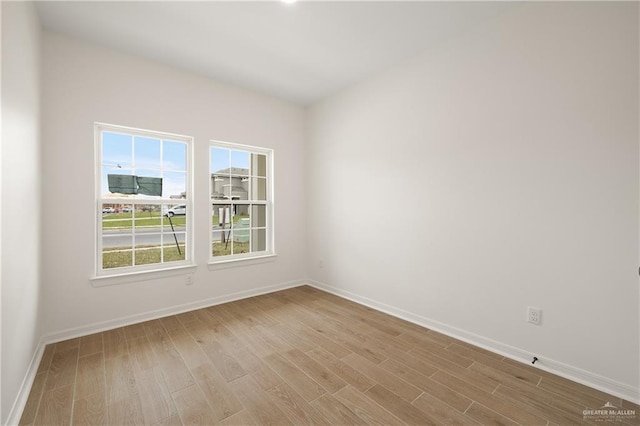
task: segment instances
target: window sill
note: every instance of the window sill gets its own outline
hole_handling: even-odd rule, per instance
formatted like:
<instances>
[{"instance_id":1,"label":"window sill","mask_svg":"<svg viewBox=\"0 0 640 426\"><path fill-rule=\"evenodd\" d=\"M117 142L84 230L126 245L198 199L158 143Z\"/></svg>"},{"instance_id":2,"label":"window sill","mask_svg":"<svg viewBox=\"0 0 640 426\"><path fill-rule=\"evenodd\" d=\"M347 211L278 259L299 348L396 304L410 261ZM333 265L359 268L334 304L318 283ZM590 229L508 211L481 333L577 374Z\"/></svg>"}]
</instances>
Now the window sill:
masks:
<instances>
[{"instance_id":1,"label":"window sill","mask_svg":"<svg viewBox=\"0 0 640 426\"><path fill-rule=\"evenodd\" d=\"M229 268L249 266L259 264L275 262L278 254L273 253L259 256L244 258L229 259L218 261L208 263L208 269L212 271Z\"/></svg>"},{"instance_id":2,"label":"window sill","mask_svg":"<svg viewBox=\"0 0 640 426\"><path fill-rule=\"evenodd\" d=\"M129 272L120 274L100 276L95 276L90 278L91 284L94 287L99 287L110 286L142 281L159 279L176 276L181 276L189 273L193 273L197 267L195 264L189 264L163 269L159 269L144 271Z\"/></svg>"}]
</instances>

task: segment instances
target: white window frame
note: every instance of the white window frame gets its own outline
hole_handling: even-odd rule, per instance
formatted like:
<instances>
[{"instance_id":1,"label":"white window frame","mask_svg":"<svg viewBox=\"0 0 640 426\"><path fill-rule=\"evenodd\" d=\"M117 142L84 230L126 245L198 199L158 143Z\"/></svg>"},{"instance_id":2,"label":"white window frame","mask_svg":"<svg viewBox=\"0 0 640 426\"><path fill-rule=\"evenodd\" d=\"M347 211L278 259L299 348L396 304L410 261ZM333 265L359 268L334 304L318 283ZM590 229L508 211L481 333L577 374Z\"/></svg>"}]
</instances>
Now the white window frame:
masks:
<instances>
[{"instance_id":1,"label":"white window frame","mask_svg":"<svg viewBox=\"0 0 640 426\"><path fill-rule=\"evenodd\" d=\"M163 271L175 272L185 268L194 267L193 218L193 162L192 157L194 137L175 134L96 122L94 126L95 172L95 233L95 275L92 279L119 277L136 276L152 274L154 276ZM159 139L186 143L186 199L159 198L155 199L109 198L108 204L128 204L132 205L161 204L161 212L173 205L180 204L186 204L185 251L185 259L181 261L164 262L151 264L103 269L102 206L106 199L102 198L102 132L117 133ZM165 234L163 229L160 234Z\"/></svg>"},{"instance_id":2,"label":"white window frame","mask_svg":"<svg viewBox=\"0 0 640 426\"><path fill-rule=\"evenodd\" d=\"M211 140L209 146L209 159L208 172L209 188L208 194L209 200L209 243L208 247L209 255L209 265L213 268L222 268L265 261L271 261L276 255L275 247L274 184L274 150L272 149L216 140ZM210 166L211 148L218 148L248 152L250 154L260 154L266 156L266 200L210 200L213 191L211 177L214 172ZM214 215L214 205L226 205L224 204L253 205L265 205L266 217L265 223L266 233L265 251L219 256L213 256L212 249L214 241L211 223L211 219ZM250 236L253 227L249 231Z\"/></svg>"}]
</instances>

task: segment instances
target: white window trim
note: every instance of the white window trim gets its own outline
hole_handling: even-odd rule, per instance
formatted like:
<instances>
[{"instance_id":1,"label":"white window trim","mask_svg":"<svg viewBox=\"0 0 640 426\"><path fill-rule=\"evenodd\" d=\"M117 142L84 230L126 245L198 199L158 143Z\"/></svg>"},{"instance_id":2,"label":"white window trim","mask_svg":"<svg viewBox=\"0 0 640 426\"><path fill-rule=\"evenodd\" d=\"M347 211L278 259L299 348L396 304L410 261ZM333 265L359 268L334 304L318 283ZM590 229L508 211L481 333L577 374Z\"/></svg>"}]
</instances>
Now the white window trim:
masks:
<instances>
[{"instance_id":1,"label":"white window trim","mask_svg":"<svg viewBox=\"0 0 640 426\"><path fill-rule=\"evenodd\" d=\"M175 275L175 271L180 270L180 273L186 273L182 269L195 267L194 257L193 218L194 207L193 186L194 175L193 166L193 150L194 138L189 136L97 122L94 125L94 163L95 201L94 242L95 253L94 260L94 274L90 279L94 286L110 285L148 278ZM102 215L101 205L103 201L102 194L102 142L101 135L103 131L139 136L173 140L186 143L186 188L187 200L179 200L180 204L186 204L185 253L185 260L181 261L107 269L102 269L102 227L101 223ZM116 203L127 204L176 204L178 200L164 199L119 199L115 198L108 200ZM112 278L112 280L102 280L106 278Z\"/></svg>"},{"instance_id":2,"label":"white window trim","mask_svg":"<svg viewBox=\"0 0 640 426\"><path fill-rule=\"evenodd\" d=\"M264 204L266 207L266 238L267 248L265 251L213 257L211 249L213 244L211 225L209 225L208 249L209 255L209 259L208 266L209 270L221 269L275 261L277 254L275 248L275 229L274 162L274 149L259 147L249 145L215 140L210 140L209 149L209 157L212 147L234 150L243 150L253 153L266 155L266 180L267 186L266 190L267 198L266 202L254 200L228 200L228 204ZM209 158L208 172L209 224L214 213L213 208L213 204L210 199L212 191L211 176L213 172L210 168L210 156ZM225 204L220 201L219 205Z\"/></svg>"},{"instance_id":3,"label":"white window trim","mask_svg":"<svg viewBox=\"0 0 640 426\"><path fill-rule=\"evenodd\" d=\"M195 264L185 264L187 265L175 266L166 268L144 271L127 272L125 273L91 277L90 279L92 287L101 287L117 285L148 280L155 280L178 276L185 276L196 271L197 267Z\"/></svg>"},{"instance_id":4,"label":"white window trim","mask_svg":"<svg viewBox=\"0 0 640 426\"><path fill-rule=\"evenodd\" d=\"M210 262L207 266L210 271L216 271L214 270L224 269L269 263L275 262L277 259L277 253L272 253L270 254L265 254L258 256L258 255L250 257L239 258L235 258L235 256L225 256L225 260L221 260L216 262Z\"/></svg>"}]
</instances>

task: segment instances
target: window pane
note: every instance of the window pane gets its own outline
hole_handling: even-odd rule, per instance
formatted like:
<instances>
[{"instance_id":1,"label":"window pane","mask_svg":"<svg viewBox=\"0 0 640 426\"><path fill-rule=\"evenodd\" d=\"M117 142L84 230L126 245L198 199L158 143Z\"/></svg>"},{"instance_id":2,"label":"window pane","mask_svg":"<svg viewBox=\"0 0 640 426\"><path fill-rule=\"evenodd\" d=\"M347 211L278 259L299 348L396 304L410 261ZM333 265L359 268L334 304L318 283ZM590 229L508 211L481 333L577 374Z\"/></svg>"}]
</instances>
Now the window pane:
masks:
<instances>
[{"instance_id":1,"label":"window pane","mask_svg":"<svg viewBox=\"0 0 640 426\"><path fill-rule=\"evenodd\" d=\"M162 176L161 170L145 169L135 169L137 191L136 198L143 198L160 197L163 195L164 179L160 176Z\"/></svg>"},{"instance_id":2,"label":"window pane","mask_svg":"<svg viewBox=\"0 0 640 426\"><path fill-rule=\"evenodd\" d=\"M187 150L187 145L184 143L164 140L163 143L163 169L186 171L187 162L187 158L186 154Z\"/></svg>"},{"instance_id":3,"label":"window pane","mask_svg":"<svg viewBox=\"0 0 640 426\"><path fill-rule=\"evenodd\" d=\"M166 198L185 199L186 197L187 184L186 179L186 173L180 172L164 172L163 187L163 197Z\"/></svg>"},{"instance_id":4,"label":"window pane","mask_svg":"<svg viewBox=\"0 0 640 426\"><path fill-rule=\"evenodd\" d=\"M266 229L258 229L256 230L252 230L252 252L266 251Z\"/></svg>"},{"instance_id":5,"label":"window pane","mask_svg":"<svg viewBox=\"0 0 640 426\"><path fill-rule=\"evenodd\" d=\"M212 242L222 242L223 238L222 235L224 231L225 235L230 230L223 230L216 225L212 227L211 235L212 237Z\"/></svg>"},{"instance_id":6,"label":"window pane","mask_svg":"<svg viewBox=\"0 0 640 426\"><path fill-rule=\"evenodd\" d=\"M186 216L187 208L186 204L174 204L176 205L165 206L163 211L162 216L163 229L165 233L180 232L186 231Z\"/></svg>"},{"instance_id":7,"label":"window pane","mask_svg":"<svg viewBox=\"0 0 640 426\"><path fill-rule=\"evenodd\" d=\"M211 200L223 200L227 199L225 193L225 188L229 185L230 179L228 175L212 174L211 179Z\"/></svg>"},{"instance_id":8,"label":"window pane","mask_svg":"<svg viewBox=\"0 0 640 426\"><path fill-rule=\"evenodd\" d=\"M212 233L212 256L223 256L231 254L232 242L230 236L231 230L213 230Z\"/></svg>"},{"instance_id":9,"label":"window pane","mask_svg":"<svg viewBox=\"0 0 640 426\"><path fill-rule=\"evenodd\" d=\"M159 139L135 136L134 141L134 162L136 169L160 169L161 165L160 159L161 145Z\"/></svg>"},{"instance_id":10,"label":"window pane","mask_svg":"<svg viewBox=\"0 0 640 426\"><path fill-rule=\"evenodd\" d=\"M224 180L222 183L222 191L223 199L234 200L248 200L248 184L249 178L236 175L232 175L228 178L224 178ZM231 170L237 170L236 168Z\"/></svg>"},{"instance_id":11,"label":"window pane","mask_svg":"<svg viewBox=\"0 0 640 426\"><path fill-rule=\"evenodd\" d=\"M143 204L141 205L137 205L134 214L134 229L137 241L141 241L149 238L145 234L159 233L162 225L162 219L159 204ZM160 240L156 240L158 245Z\"/></svg>"},{"instance_id":12,"label":"window pane","mask_svg":"<svg viewBox=\"0 0 640 426\"><path fill-rule=\"evenodd\" d=\"M232 242L232 254L240 254L249 252L250 243L249 245L250 231L250 218L249 214L250 210L250 205L234 204L231 207L233 217L232 218L232 228L233 230L231 234Z\"/></svg>"},{"instance_id":13,"label":"window pane","mask_svg":"<svg viewBox=\"0 0 640 426\"><path fill-rule=\"evenodd\" d=\"M232 232L233 244L233 254L240 254L249 252L249 245L250 231L247 227L247 229L236 229Z\"/></svg>"},{"instance_id":14,"label":"window pane","mask_svg":"<svg viewBox=\"0 0 640 426\"><path fill-rule=\"evenodd\" d=\"M163 241L164 248L171 248L169 255L165 254L165 262L167 257L172 260L178 260L180 255L183 260L184 252L184 247L186 239L186 229L184 216L174 216L169 219L165 219L165 223L169 223L169 226L164 228ZM179 253L178 246L179 246L182 253ZM171 224L173 224L173 228L171 228Z\"/></svg>"},{"instance_id":15,"label":"window pane","mask_svg":"<svg viewBox=\"0 0 640 426\"><path fill-rule=\"evenodd\" d=\"M119 204L103 203L102 206L102 224L103 234L114 233L130 233L132 224L131 213L121 213L121 208Z\"/></svg>"},{"instance_id":16,"label":"window pane","mask_svg":"<svg viewBox=\"0 0 640 426\"><path fill-rule=\"evenodd\" d=\"M255 176L266 177L266 155L258 154L251 154L252 160L252 167L251 174Z\"/></svg>"},{"instance_id":17,"label":"window pane","mask_svg":"<svg viewBox=\"0 0 640 426\"><path fill-rule=\"evenodd\" d=\"M186 216L172 216L170 217L166 215L170 207L165 206L163 211L161 215L161 220L162 232L171 234L169 233L176 231L178 226L183 226L180 230L184 230L186 222ZM172 232L172 225L174 230Z\"/></svg>"},{"instance_id":18,"label":"window pane","mask_svg":"<svg viewBox=\"0 0 640 426\"><path fill-rule=\"evenodd\" d=\"M186 245L186 232L177 232L175 233L165 233L163 236L163 248L164 262L180 261L185 259Z\"/></svg>"},{"instance_id":19,"label":"window pane","mask_svg":"<svg viewBox=\"0 0 640 426\"><path fill-rule=\"evenodd\" d=\"M267 191L266 178L252 178L252 195L251 199L254 200L263 201L267 199Z\"/></svg>"},{"instance_id":20,"label":"window pane","mask_svg":"<svg viewBox=\"0 0 640 426\"><path fill-rule=\"evenodd\" d=\"M160 249L161 244L161 235L158 228L155 228L157 232L146 231L148 232L143 232L138 228L134 234L134 247L137 251L141 249L154 248ZM138 260L136 258L136 264L138 264Z\"/></svg>"},{"instance_id":21,"label":"window pane","mask_svg":"<svg viewBox=\"0 0 640 426\"><path fill-rule=\"evenodd\" d=\"M133 205L131 204L120 204L118 208L117 207L117 211L119 214L119 218L126 219L132 218L133 216Z\"/></svg>"},{"instance_id":22,"label":"window pane","mask_svg":"<svg viewBox=\"0 0 640 426\"><path fill-rule=\"evenodd\" d=\"M117 167L130 167L133 165L132 150L132 136L108 132L102 132L102 164Z\"/></svg>"},{"instance_id":23,"label":"window pane","mask_svg":"<svg viewBox=\"0 0 640 426\"><path fill-rule=\"evenodd\" d=\"M249 172L249 153L244 151L231 151L231 159L232 175L241 176L248 176Z\"/></svg>"},{"instance_id":24,"label":"window pane","mask_svg":"<svg viewBox=\"0 0 640 426\"><path fill-rule=\"evenodd\" d=\"M252 211L251 215L252 227L266 227L266 205L252 205L251 207Z\"/></svg>"},{"instance_id":25,"label":"window pane","mask_svg":"<svg viewBox=\"0 0 640 426\"><path fill-rule=\"evenodd\" d=\"M135 256L135 265L157 264L161 262L161 250L159 245L151 247L146 247L143 245L136 245Z\"/></svg>"},{"instance_id":26,"label":"window pane","mask_svg":"<svg viewBox=\"0 0 640 426\"><path fill-rule=\"evenodd\" d=\"M213 212L212 222L214 226L217 225L221 227L229 228L231 223L231 205L226 205L214 204L212 214Z\"/></svg>"},{"instance_id":27,"label":"window pane","mask_svg":"<svg viewBox=\"0 0 640 426\"><path fill-rule=\"evenodd\" d=\"M147 168L136 168L134 174L138 177L161 177L162 175L160 171L160 170L151 169Z\"/></svg>"},{"instance_id":28,"label":"window pane","mask_svg":"<svg viewBox=\"0 0 640 426\"><path fill-rule=\"evenodd\" d=\"M120 178L116 176L133 176L133 169L129 168L121 168L104 166L102 169L102 179L101 192L103 197L107 196L110 194L121 194L128 195L133 194L135 188L134 181L130 178ZM110 174L112 176L110 182L109 178ZM132 191L127 191L128 188Z\"/></svg>"},{"instance_id":29,"label":"window pane","mask_svg":"<svg viewBox=\"0 0 640 426\"><path fill-rule=\"evenodd\" d=\"M210 170L212 174L229 174L230 162L230 150L226 149L212 147L211 150L210 166Z\"/></svg>"},{"instance_id":30,"label":"window pane","mask_svg":"<svg viewBox=\"0 0 640 426\"><path fill-rule=\"evenodd\" d=\"M249 212L250 206L243 204L234 204L232 206L233 222L234 226L238 225L240 221L241 222L240 226L245 227L249 227L250 225L249 216Z\"/></svg>"},{"instance_id":31,"label":"window pane","mask_svg":"<svg viewBox=\"0 0 640 426\"><path fill-rule=\"evenodd\" d=\"M269 166L271 154L246 150L239 144L235 150L232 144L221 144L221 147L210 146L210 195L212 204L211 221L211 249L212 257L241 255L253 252L265 252L270 245L267 240L268 223L267 216L270 183Z\"/></svg>"},{"instance_id":32,"label":"window pane","mask_svg":"<svg viewBox=\"0 0 640 426\"><path fill-rule=\"evenodd\" d=\"M122 267L132 266L132 237L126 235L122 236L102 236L102 257L103 269L108 269Z\"/></svg>"},{"instance_id":33,"label":"window pane","mask_svg":"<svg viewBox=\"0 0 640 426\"><path fill-rule=\"evenodd\" d=\"M234 216L233 223L233 229L238 232L240 232L240 230L248 230L250 227L250 218L248 214L241 214L243 215L238 215ZM236 207L241 207L245 208L249 206L238 206Z\"/></svg>"},{"instance_id":34,"label":"window pane","mask_svg":"<svg viewBox=\"0 0 640 426\"><path fill-rule=\"evenodd\" d=\"M103 270L118 268L129 268L141 265L152 265L188 259L185 253L187 236L186 217L187 189L190 181L187 154L192 138L183 140L166 135L166 139L156 133L136 129L135 134L129 134L127 129L98 124L99 133L96 141L100 156L100 191L99 233ZM231 154L227 149L226 160L229 169Z\"/></svg>"},{"instance_id":35,"label":"window pane","mask_svg":"<svg viewBox=\"0 0 640 426\"><path fill-rule=\"evenodd\" d=\"M231 233L231 229L233 218L233 206L229 205L213 205L212 226L212 256L219 256L230 255L232 250Z\"/></svg>"}]
</instances>

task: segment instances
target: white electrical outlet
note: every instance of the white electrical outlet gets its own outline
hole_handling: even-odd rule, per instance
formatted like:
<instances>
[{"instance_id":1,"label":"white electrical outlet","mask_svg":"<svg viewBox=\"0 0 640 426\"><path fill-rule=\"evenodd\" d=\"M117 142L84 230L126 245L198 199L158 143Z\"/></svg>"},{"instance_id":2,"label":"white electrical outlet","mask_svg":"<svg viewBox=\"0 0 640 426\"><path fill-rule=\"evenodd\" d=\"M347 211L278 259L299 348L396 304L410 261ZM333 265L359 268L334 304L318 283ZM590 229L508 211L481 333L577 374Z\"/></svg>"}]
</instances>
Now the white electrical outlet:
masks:
<instances>
[{"instance_id":1,"label":"white electrical outlet","mask_svg":"<svg viewBox=\"0 0 640 426\"><path fill-rule=\"evenodd\" d=\"M537 325L541 325L542 315L542 310L538 308L532 307L528 307L527 314L527 321L530 323Z\"/></svg>"},{"instance_id":2,"label":"white electrical outlet","mask_svg":"<svg viewBox=\"0 0 640 426\"><path fill-rule=\"evenodd\" d=\"M194 275L192 274L187 274L186 276L185 283L186 285L190 285L194 284Z\"/></svg>"}]
</instances>

